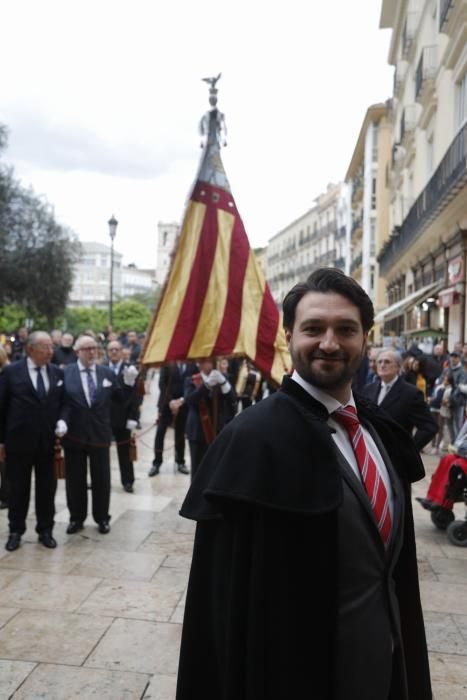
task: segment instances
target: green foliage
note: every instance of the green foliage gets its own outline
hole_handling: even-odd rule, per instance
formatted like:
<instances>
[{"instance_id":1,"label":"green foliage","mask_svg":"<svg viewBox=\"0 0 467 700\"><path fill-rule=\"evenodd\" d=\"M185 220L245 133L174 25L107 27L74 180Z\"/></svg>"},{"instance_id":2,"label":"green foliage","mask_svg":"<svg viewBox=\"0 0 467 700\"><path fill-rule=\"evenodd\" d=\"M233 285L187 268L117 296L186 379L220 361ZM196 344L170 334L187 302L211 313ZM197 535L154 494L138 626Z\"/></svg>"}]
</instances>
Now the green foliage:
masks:
<instances>
[{"instance_id":1,"label":"green foliage","mask_svg":"<svg viewBox=\"0 0 467 700\"><path fill-rule=\"evenodd\" d=\"M83 307L68 308L63 315L64 326L67 328L68 332L72 333L75 337L87 330L91 329L96 332L103 332L108 323L108 312L104 310L93 307L89 308Z\"/></svg>"},{"instance_id":2,"label":"green foliage","mask_svg":"<svg viewBox=\"0 0 467 700\"><path fill-rule=\"evenodd\" d=\"M68 229L58 224L55 219L53 210L49 204L35 195L31 189L26 189L14 178L13 171L0 162L0 305L14 304L25 308L29 318L44 316L48 326L52 327L57 316L64 311L72 283L72 268L79 254L80 247L75 235ZM6 146L6 129L0 125L0 150Z\"/></svg>"},{"instance_id":3,"label":"green foliage","mask_svg":"<svg viewBox=\"0 0 467 700\"><path fill-rule=\"evenodd\" d=\"M0 308L0 331L14 332L18 328L25 325L27 314L26 310L16 305L8 305Z\"/></svg>"},{"instance_id":4,"label":"green foliage","mask_svg":"<svg viewBox=\"0 0 467 700\"><path fill-rule=\"evenodd\" d=\"M147 330L151 317L151 313L145 304L130 298L129 300L119 302L113 305L113 328L118 331L126 331L133 330L139 333Z\"/></svg>"},{"instance_id":5,"label":"green foliage","mask_svg":"<svg viewBox=\"0 0 467 700\"><path fill-rule=\"evenodd\" d=\"M129 297L128 301L135 301L145 305L151 313L152 313L158 304L160 298L161 292L161 287L158 287L154 292L138 293L133 295Z\"/></svg>"}]
</instances>

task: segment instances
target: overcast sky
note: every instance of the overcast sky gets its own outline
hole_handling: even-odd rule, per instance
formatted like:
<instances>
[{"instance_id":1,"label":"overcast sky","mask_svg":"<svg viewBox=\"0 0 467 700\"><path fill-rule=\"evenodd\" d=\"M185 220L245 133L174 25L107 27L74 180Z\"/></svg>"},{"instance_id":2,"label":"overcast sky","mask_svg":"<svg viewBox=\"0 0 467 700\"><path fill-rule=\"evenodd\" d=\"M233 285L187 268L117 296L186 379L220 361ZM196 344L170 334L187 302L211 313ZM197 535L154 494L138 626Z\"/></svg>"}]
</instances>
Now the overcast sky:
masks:
<instances>
[{"instance_id":1,"label":"overcast sky","mask_svg":"<svg viewBox=\"0 0 467 700\"><path fill-rule=\"evenodd\" d=\"M155 266L157 221L179 221L201 157L198 123L208 108L208 87L200 78L221 73L218 107L226 116L229 144L222 152L225 169L252 246L264 245L277 232L308 209L327 184L344 178L367 107L391 97L393 69L387 65L390 31L378 29L381 0L286 0L238 0L228 3L221 0L80 0L79 4L60 0L18 0L2 4L2 38L0 44L0 121L9 127L9 148L2 158L15 168L18 177L54 206L57 219L75 231L81 240L109 243L107 221L113 213L119 221L115 246L127 262L143 267Z\"/></svg>"}]
</instances>

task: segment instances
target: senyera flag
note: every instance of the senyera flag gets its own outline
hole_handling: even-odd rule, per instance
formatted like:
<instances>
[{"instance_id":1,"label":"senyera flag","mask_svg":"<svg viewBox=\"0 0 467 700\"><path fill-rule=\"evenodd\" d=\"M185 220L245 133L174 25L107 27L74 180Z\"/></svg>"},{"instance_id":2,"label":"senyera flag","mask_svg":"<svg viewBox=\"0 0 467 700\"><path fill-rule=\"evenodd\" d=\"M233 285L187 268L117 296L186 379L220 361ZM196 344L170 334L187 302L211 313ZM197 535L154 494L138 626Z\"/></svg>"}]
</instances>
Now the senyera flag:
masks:
<instances>
[{"instance_id":1,"label":"senyera flag","mask_svg":"<svg viewBox=\"0 0 467 700\"><path fill-rule=\"evenodd\" d=\"M220 141L223 116L215 107L205 117L205 130L207 139L198 174L188 202L181 230L173 254L168 276L146 340L142 364L155 366L178 360L192 360L216 356L242 356L248 358L267 377L278 385L290 367L290 360L279 313L261 269L250 245L227 180L220 156ZM215 84L218 79L208 79L211 85L211 104L217 104Z\"/></svg>"}]
</instances>

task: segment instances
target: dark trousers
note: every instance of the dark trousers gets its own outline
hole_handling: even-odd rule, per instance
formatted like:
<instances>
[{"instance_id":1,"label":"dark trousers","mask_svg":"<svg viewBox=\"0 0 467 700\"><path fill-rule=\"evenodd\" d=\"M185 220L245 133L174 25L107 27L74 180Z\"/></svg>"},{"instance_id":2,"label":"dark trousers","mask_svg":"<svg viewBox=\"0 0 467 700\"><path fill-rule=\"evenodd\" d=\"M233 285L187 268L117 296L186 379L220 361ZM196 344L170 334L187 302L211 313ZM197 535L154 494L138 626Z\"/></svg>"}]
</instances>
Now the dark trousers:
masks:
<instances>
[{"instance_id":1,"label":"dark trousers","mask_svg":"<svg viewBox=\"0 0 467 700\"><path fill-rule=\"evenodd\" d=\"M0 462L0 501L4 503L8 502L9 498L9 489L7 481L6 472L6 466L5 462Z\"/></svg>"},{"instance_id":2,"label":"dark trousers","mask_svg":"<svg viewBox=\"0 0 467 700\"><path fill-rule=\"evenodd\" d=\"M207 451L208 447L207 442L196 442L190 440L189 444L191 463L191 480L193 480L196 471L203 458Z\"/></svg>"},{"instance_id":3,"label":"dark trousers","mask_svg":"<svg viewBox=\"0 0 467 700\"><path fill-rule=\"evenodd\" d=\"M159 418L155 438L154 450L155 452L155 463L162 464L163 456L164 439L168 427L174 422L175 440L175 462L178 464L184 464L185 444L185 427L187 415L187 411L186 406L182 406L178 412L176 417L174 418L168 406L165 406Z\"/></svg>"},{"instance_id":4,"label":"dark trousers","mask_svg":"<svg viewBox=\"0 0 467 700\"><path fill-rule=\"evenodd\" d=\"M130 458L130 447L131 431L125 428L113 428L112 430L116 443L121 479L122 485L134 483L134 469L133 464Z\"/></svg>"},{"instance_id":5,"label":"dark trousers","mask_svg":"<svg viewBox=\"0 0 467 700\"><path fill-rule=\"evenodd\" d=\"M87 463L89 459L92 489L92 514L96 524L110 520L109 510L110 498L110 454L109 447L102 447L79 450L65 449L65 469L67 505L70 513L70 521L84 522L87 516Z\"/></svg>"},{"instance_id":6,"label":"dark trousers","mask_svg":"<svg viewBox=\"0 0 467 700\"><path fill-rule=\"evenodd\" d=\"M57 484L53 470L53 450L38 449L33 452L27 453L16 453L8 451L6 459L6 473L10 491L9 496L9 508L8 512L10 532L22 534L26 531L26 519L29 507L32 470L34 466L35 478L35 490L36 532L42 533L53 528L55 511L54 501Z\"/></svg>"}]
</instances>

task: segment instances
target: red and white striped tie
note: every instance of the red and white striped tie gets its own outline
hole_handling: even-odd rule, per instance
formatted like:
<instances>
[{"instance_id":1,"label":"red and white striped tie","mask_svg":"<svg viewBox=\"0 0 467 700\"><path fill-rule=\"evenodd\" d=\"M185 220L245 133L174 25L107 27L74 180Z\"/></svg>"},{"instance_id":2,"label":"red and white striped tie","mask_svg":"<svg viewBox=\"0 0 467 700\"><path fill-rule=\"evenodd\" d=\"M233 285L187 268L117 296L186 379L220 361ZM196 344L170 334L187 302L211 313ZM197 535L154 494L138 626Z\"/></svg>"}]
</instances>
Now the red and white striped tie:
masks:
<instances>
[{"instance_id":1,"label":"red and white striped tie","mask_svg":"<svg viewBox=\"0 0 467 700\"><path fill-rule=\"evenodd\" d=\"M381 476L365 442L361 425L357 416L356 409L349 405L331 414L333 418L345 428L351 441L364 486L371 503L381 537L386 548L389 544L391 533L391 516L387 491Z\"/></svg>"}]
</instances>

